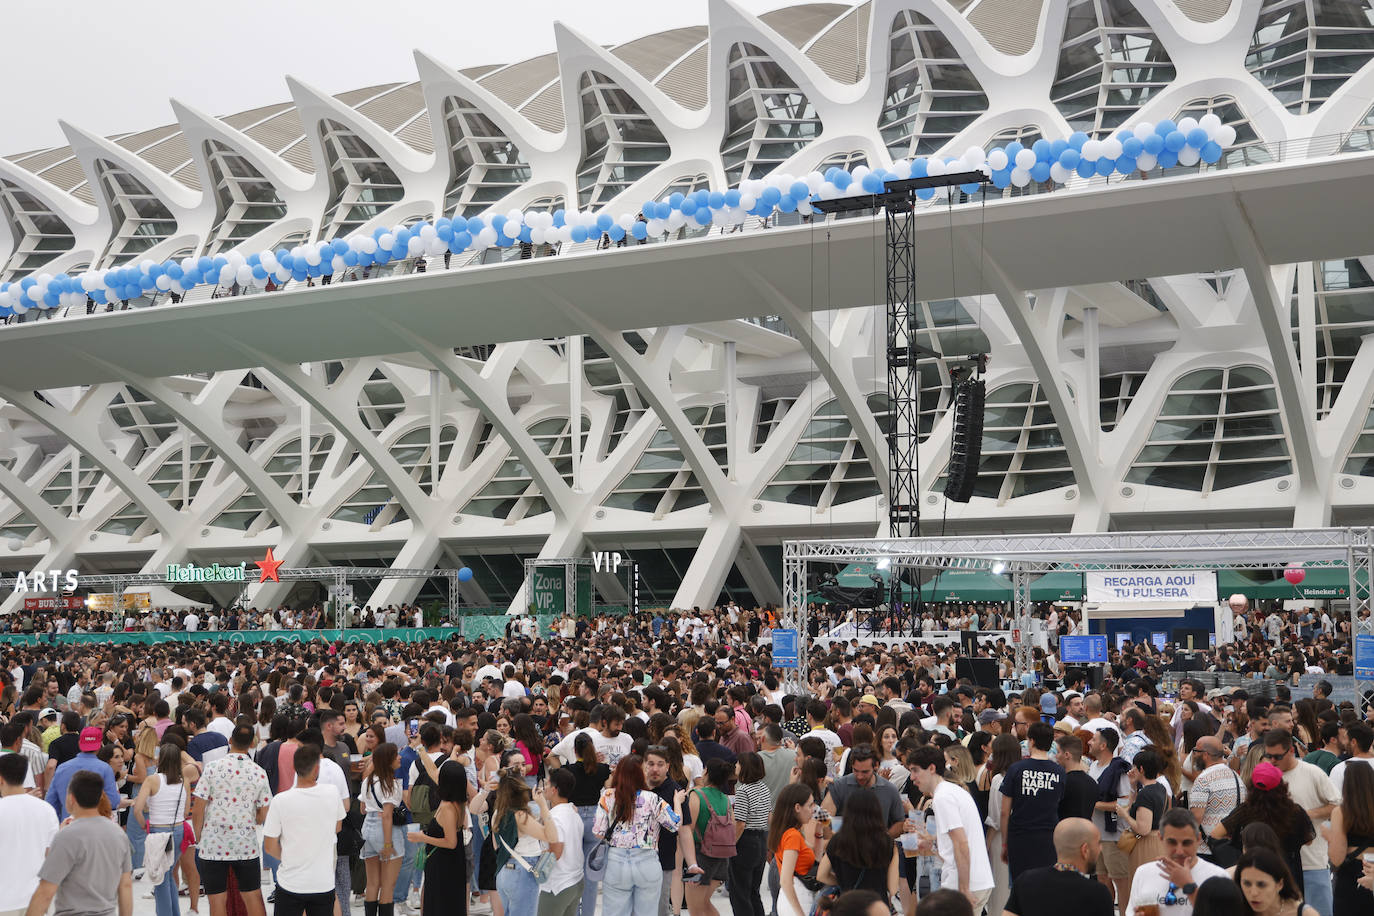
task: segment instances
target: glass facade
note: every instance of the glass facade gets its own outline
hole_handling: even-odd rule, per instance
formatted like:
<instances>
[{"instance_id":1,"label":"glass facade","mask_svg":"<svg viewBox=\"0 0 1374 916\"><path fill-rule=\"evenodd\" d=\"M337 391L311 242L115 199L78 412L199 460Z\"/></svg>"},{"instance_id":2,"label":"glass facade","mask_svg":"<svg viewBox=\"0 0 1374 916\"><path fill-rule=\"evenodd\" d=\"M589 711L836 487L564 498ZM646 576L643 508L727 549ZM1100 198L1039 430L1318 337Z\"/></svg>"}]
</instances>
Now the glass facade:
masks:
<instances>
[{"instance_id":1,"label":"glass facade","mask_svg":"<svg viewBox=\"0 0 1374 916\"><path fill-rule=\"evenodd\" d=\"M895 159L934 155L988 110L988 100L977 79L945 36L930 20L913 11L902 11L894 18L889 39L889 72L884 107L879 117L878 128L890 154Z\"/></svg>"},{"instance_id":2,"label":"glass facade","mask_svg":"<svg viewBox=\"0 0 1374 916\"><path fill-rule=\"evenodd\" d=\"M211 190L216 206L216 215L206 242L206 253L213 256L244 242L286 216L287 208L270 181L247 159L220 141L211 140L204 143L204 152L209 164L212 185Z\"/></svg>"},{"instance_id":3,"label":"glass facade","mask_svg":"<svg viewBox=\"0 0 1374 916\"><path fill-rule=\"evenodd\" d=\"M71 250L75 244L74 234L65 221L33 195L8 179L0 179L0 211L8 224L14 241L14 246L0 273L0 279L12 282L32 273L61 254Z\"/></svg>"},{"instance_id":4,"label":"glass facade","mask_svg":"<svg viewBox=\"0 0 1374 916\"><path fill-rule=\"evenodd\" d=\"M464 513L515 522L521 518L550 511L548 505L521 459L512 452L503 462L494 476L462 509ZM550 418L533 423L528 430L538 447L550 460L556 472L569 484L572 478L571 427L568 418ZM584 415L580 420L584 437L591 424Z\"/></svg>"},{"instance_id":5,"label":"glass facade","mask_svg":"<svg viewBox=\"0 0 1374 916\"><path fill-rule=\"evenodd\" d=\"M1307 114L1316 110L1374 57L1374 3L1369 0L1269 0L1261 9L1245 62L1247 69L1293 114Z\"/></svg>"},{"instance_id":6,"label":"glass facade","mask_svg":"<svg viewBox=\"0 0 1374 916\"><path fill-rule=\"evenodd\" d=\"M1317 417L1322 419L1332 410L1364 337L1374 332L1374 281L1369 272L1374 260L1352 258L1313 263L1315 307L1317 378ZM1296 347L1299 321L1299 297L1295 289L1291 306L1291 317Z\"/></svg>"},{"instance_id":7,"label":"glass facade","mask_svg":"<svg viewBox=\"0 0 1374 916\"><path fill-rule=\"evenodd\" d=\"M871 461L858 441L850 421L837 401L832 400L818 407L783 465L762 492L761 499L811 506L823 511L834 505L876 496L881 492ZM882 431L886 429L889 413L887 394L881 393L868 396L867 405Z\"/></svg>"},{"instance_id":8,"label":"glass facade","mask_svg":"<svg viewBox=\"0 0 1374 916\"><path fill-rule=\"evenodd\" d=\"M1268 372L1253 365L1195 370L1174 381L1146 442L1126 476L1127 482L1207 493L1290 474L1292 469L1276 392Z\"/></svg>"},{"instance_id":9,"label":"glass facade","mask_svg":"<svg viewBox=\"0 0 1374 916\"><path fill-rule=\"evenodd\" d=\"M577 172L578 200L581 208L599 208L668 159L670 154L669 144L659 128L638 103L609 77L596 71L582 73L579 85L582 131L582 150Z\"/></svg>"},{"instance_id":10,"label":"glass facade","mask_svg":"<svg viewBox=\"0 0 1374 916\"><path fill-rule=\"evenodd\" d=\"M821 122L811 102L794 81L771 57L753 44L737 43L730 49L727 127L720 151L728 182L732 187L744 179L757 179L766 176L786 160L800 152L823 131Z\"/></svg>"},{"instance_id":11,"label":"glass facade","mask_svg":"<svg viewBox=\"0 0 1374 916\"><path fill-rule=\"evenodd\" d=\"M113 233L97 263L103 266L111 266L150 249L172 237L178 229L176 220L166 205L141 181L126 169L106 159L98 159L95 163L98 187L111 213Z\"/></svg>"},{"instance_id":12,"label":"glass facade","mask_svg":"<svg viewBox=\"0 0 1374 916\"><path fill-rule=\"evenodd\" d=\"M632 470L621 481L602 505L650 513L659 518L669 512L704 504L708 501L674 437L664 426L660 426ZM724 405L684 407L684 416L705 444L718 466L725 469L727 457Z\"/></svg>"},{"instance_id":13,"label":"glass facade","mask_svg":"<svg viewBox=\"0 0 1374 916\"><path fill-rule=\"evenodd\" d=\"M443 102L443 117L449 143L452 175L445 194L444 211L451 216L472 216L484 211L530 180L532 173L519 148L491 119L467 99L450 95Z\"/></svg>"},{"instance_id":14,"label":"glass facade","mask_svg":"<svg viewBox=\"0 0 1374 916\"><path fill-rule=\"evenodd\" d=\"M398 176L370 145L349 128L331 119L325 119L318 124L325 154L330 193L325 211L321 221L319 238L326 239L348 235L404 197L404 189Z\"/></svg>"},{"instance_id":15,"label":"glass facade","mask_svg":"<svg viewBox=\"0 0 1374 916\"><path fill-rule=\"evenodd\" d=\"M1130 0L1074 0L1069 7L1055 78L1050 93L1052 101L1074 129L1096 136L1108 135L1126 123L1140 107L1175 78L1175 70L1167 51Z\"/></svg>"}]
</instances>

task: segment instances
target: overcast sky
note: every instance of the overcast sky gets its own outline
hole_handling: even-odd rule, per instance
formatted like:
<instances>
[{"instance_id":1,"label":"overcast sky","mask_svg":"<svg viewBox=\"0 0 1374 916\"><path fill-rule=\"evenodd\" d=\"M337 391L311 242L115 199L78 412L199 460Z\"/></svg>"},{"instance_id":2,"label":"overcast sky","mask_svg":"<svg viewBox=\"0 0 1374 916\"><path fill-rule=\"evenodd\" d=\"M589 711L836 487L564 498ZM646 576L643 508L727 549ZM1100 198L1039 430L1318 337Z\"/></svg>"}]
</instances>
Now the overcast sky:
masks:
<instances>
[{"instance_id":1,"label":"overcast sky","mask_svg":"<svg viewBox=\"0 0 1374 916\"><path fill-rule=\"evenodd\" d=\"M4 0L5 48L0 55L0 84L7 88L0 129L0 156L66 143L57 121L61 118L99 135L138 131L174 121L167 99L172 96L212 115L225 115L290 98L282 77L288 73L329 93L416 78L413 50L419 48L456 69L480 64L512 62L554 50L553 22L561 21L601 44L617 44L658 30L706 23L706 0L642 0L638 2L519 0L492 3L462 2L392 3L381 0L236 0L226 3L180 0L119 0L113 3L88 0ZM744 8L757 13L792 4L795 0L736 0Z\"/></svg>"}]
</instances>

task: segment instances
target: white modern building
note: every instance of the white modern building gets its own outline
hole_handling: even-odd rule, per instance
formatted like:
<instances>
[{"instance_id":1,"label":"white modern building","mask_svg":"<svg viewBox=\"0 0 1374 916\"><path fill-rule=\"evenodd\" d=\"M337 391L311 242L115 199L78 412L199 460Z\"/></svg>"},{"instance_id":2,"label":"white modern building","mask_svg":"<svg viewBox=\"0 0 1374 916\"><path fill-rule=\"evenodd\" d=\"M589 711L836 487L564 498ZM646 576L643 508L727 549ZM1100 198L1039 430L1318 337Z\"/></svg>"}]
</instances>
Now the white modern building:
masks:
<instances>
[{"instance_id":1,"label":"white modern building","mask_svg":"<svg viewBox=\"0 0 1374 916\"><path fill-rule=\"evenodd\" d=\"M1219 166L934 207L921 218L924 340L941 355L921 363L923 509L929 525L949 533L1365 524L1374 512L1374 242L1366 213L1374 186L1374 10L1371 0L896 0L795 5L756 18L726 0L711 0L708 23L609 46L556 24L557 53L506 65L417 58L418 80L327 96L288 76L289 102L216 118L176 99L177 124L103 139L80 129L80 112L63 113L68 145L0 158L0 278L280 247L423 219L547 207L637 211L642 200L784 172L794 174L1085 131L1099 138L1130 122L1217 113L1239 136ZM881 223L862 217L761 227L607 251L497 249L385 278L95 314L35 311L0 328L0 571L157 572L171 563L251 563L271 548L287 568L342 565L474 569L463 601L498 608L519 602L523 558L618 550L640 561L642 600L652 606L779 600L782 539L880 534L888 517ZM950 444L949 371L965 355L990 354L981 482L970 504L946 504L940 492ZM383 580L373 603L443 595L441 582ZM270 582L251 594L259 606L308 595ZM625 577L597 576L603 602L625 603Z\"/></svg>"}]
</instances>

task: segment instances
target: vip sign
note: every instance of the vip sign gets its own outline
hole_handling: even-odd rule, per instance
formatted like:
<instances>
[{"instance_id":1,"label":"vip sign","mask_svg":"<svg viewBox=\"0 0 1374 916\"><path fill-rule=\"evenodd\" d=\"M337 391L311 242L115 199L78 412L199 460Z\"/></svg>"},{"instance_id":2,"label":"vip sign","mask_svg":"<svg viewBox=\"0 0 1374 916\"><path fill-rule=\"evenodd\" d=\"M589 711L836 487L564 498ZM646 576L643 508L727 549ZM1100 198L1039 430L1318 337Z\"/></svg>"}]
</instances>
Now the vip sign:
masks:
<instances>
[{"instance_id":1,"label":"vip sign","mask_svg":"<svg viewBox=\"0 0 1374 916\"><path fill-rule=\"evenodd\" d=\"M72 591L78 588L78 572L74 570L39 570L26 575L21 572L16 575L14 593Z\"/></svg>"},{"instance_id":2,"label":"vip sign","mask_svg":"<svg viewBox=\"0 0 1374 916\"><path fill-rule=\"evenodd\" d=\"M622 556L620 552L592 551L593 571L617 573L622 562Z\"/></svg>"}]
</instances>

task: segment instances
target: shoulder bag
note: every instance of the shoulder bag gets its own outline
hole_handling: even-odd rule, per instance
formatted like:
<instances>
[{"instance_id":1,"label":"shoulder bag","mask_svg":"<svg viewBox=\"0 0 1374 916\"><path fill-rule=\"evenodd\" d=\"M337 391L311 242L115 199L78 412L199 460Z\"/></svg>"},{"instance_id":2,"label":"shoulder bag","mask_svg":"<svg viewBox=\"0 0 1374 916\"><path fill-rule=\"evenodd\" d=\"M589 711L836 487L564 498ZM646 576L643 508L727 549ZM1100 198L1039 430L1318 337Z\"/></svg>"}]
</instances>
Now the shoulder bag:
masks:
<instances>
[{"instance_id":1,"label":"shoulder bag","mask_svg":"<svg viewBox=\"0 0 1374 916\"><path fill-rule=\"evenodd\" d=\"M545 850L540 854L535 865L531 866L525 858L515 852L502 837L500 841L514 861L535 878L536 882L542 885L548 882L557 860L551 851Z\"/></svg>"},{"instance_id":2,"label":"shoulder bag","mask_svg":"<svg viewBox=\"0 0 1374 916\"><path fill-rule=\"evenodd\" d=\"M587 852L585 863L585 872L587 877L593 880L600 880L604 875L608 861L609 847L609 842L618 823L618 811L616 816L612 817L604 836L600 838L592 849Z\"/></svg>"}]
</instances>

